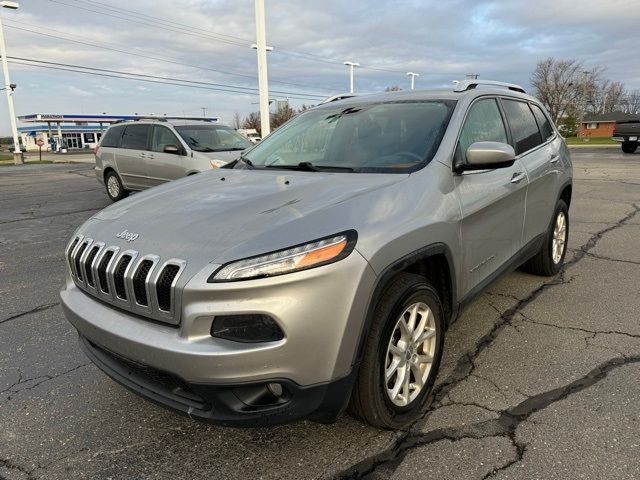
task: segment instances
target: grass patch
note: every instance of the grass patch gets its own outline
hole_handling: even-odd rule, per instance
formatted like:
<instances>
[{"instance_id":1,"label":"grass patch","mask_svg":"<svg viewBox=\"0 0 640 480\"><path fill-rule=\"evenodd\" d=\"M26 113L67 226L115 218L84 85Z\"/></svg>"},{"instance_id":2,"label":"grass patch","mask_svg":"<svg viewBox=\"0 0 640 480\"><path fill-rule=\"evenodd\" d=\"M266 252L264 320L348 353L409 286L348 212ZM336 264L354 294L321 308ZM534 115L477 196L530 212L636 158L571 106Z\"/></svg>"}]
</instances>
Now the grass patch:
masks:
<instances>
[{"instance_id":1,"label":"grass patch","mask_svg":"<svg viewBox=\"0 0 640 480\"><path fill-rule=\"evenodd\" d=\"M567 145L618 145L619 143L614 141L609 137L569 137L565 138Z\"/></svg>"}]
</instances>

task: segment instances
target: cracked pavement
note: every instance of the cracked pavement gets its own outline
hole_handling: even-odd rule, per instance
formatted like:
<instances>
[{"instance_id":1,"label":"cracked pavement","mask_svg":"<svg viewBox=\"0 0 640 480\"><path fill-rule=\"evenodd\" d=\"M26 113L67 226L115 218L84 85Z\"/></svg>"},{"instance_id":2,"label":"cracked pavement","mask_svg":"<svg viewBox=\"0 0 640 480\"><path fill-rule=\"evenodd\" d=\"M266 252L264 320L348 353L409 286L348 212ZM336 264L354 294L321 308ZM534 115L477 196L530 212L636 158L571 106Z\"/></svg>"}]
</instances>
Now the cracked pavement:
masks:
<instances>
[{"instance_id":1,"label":"cracked pavement","mask_svg":"<svg viewBox=\"0 0 640 480\"><path fill-rule=\"evenodd\" d=\"M640 479L640 233L640 154L622 155L618 149L573 151L575 183L571 208L569 248L564 269L556 278L540 278L517 271L502 278L469 307L447 333L444 356L428 412L405 431L389 432L365 426L345 415L331 426L305 422L267 429L234 429L198 424L144 401L114 383L94 367L79 350L75 332L63 317L56 295L63 276L65 243L79 223L110 202L92 175L90 166L44 165L0 170L0 474L0 479L136 478L342 478L400 479L421 476L455 479L564 479Z\"/></svg>"}]
</instances>

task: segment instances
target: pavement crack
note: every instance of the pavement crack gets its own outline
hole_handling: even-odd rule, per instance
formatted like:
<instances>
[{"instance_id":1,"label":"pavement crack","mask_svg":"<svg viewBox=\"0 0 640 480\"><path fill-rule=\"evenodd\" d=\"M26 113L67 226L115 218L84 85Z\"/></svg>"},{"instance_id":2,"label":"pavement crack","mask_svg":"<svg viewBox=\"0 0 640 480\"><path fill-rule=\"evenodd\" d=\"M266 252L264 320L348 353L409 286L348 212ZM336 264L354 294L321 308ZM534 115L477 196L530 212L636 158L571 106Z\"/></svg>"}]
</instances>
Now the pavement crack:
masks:
<instances>
[{"instance_id":1,"label":"pavement crack","mask_svg":"<svg viewBox=\"0 0 640 480\"><path fill-rule=\"evenodd\" d=\"M20 318L24 316L43 311L53 308L59 305L59 302L53 302L55 303L50 303L38 306L31 309L27 311L19 313L4 319L0 320L0 324L1 324Z\"/></svg>"},{"instance_id":2,"label":"pavement crack","mask_svg":"<svg viewBox=\"0 0 640 480\"><path fill-rule=\"evenodd\" d=\"M536 324L555 328L563 330L568 330L577 331L585 333L592 334L592 338L596 335L600 334L607 335L620 335L632 338L640 339L640 334L634 334L622 331L616 330L592 330L580 327L566 326L549 323L537 320L525 315L521 311L520 314L525 321Z\"/></svg>"},{"instance_id":3,"label":"pavement crack","mask_svg":"<svg viewBox=\"0 0 640 480\"><path fill-rule=\"evenodd\" d=\"M622 259L614 258L606 256L595 254L596 253L587 252L587 255L590 257L602 260L616 262L632 264L636 265L640 265L640 261L635 261Z\"/></svg>"},{"instance_id":4,"label":"pavement crack","mask_svg":"<svg viewBox=\"0 0 640 480\"><path fill-rule=\"evenodd\" d=\"M516 459L511 461L487 474L486 479L522 461L527 446L517 441L516 434L517 428L534 414L547 408L602 381L612 371L630 364L640 363L640 356L629 356L627 357L615 357L601 364L586 374L563 386L531 396L514 406L500 412L498 418L460 426L436 429L425 433L413 432L400 438L393 448L362 461L336 476L340 480L348 480L373 478L377 471L384 470L386 475L394 472L402 462L408 453L417 448L424 447L445 440L455 442L465 439L484 439L492 437L508 437L516 449Z\"/></svg>"},{"instance_id":5,"label":"pavement crack","mask_svg":"<svg viewBox=\"0 0 640 480\"><path fill-rule=\"evenodd\" d=\"M51 218L60 217L71 215L79 213L90 212L102 210L103 207L96 208L83 209L47 215L37 216L32 216L25 218L13 219L0 222L0 225L13 223L27 221L45 219Z\"/></svg>"},{"instance_id":6,"label":"pavement crack","mask_svg":"<svg viewBox=\"0 0 640 480\"><path fill-rule=\"evenodd\" d=\"M19 374L18 380L11 385L0 392L0 394L7 393L9 394L6 399L7 401L11 400L13 394L28 390L31 390L43 384L69 374L79 369L91 364L91 362L86 362L54 375L47 374L29 378L24 378L23 372L19 369L17 369Z\"/></svg>"},{"instance_id":7,"label":"pavement crack","mask_svg":"<svg viewBox=\"0 0 640 480\"><path fill-rule=\"evenodd\" d=\"M24 475L26 475L27 480L35 480L36 477L33 474L33 470L30 470L24 467L9 459L0 458L0 466L10 471L13 470L19 472Z\"/></svg>"}]
</instances>

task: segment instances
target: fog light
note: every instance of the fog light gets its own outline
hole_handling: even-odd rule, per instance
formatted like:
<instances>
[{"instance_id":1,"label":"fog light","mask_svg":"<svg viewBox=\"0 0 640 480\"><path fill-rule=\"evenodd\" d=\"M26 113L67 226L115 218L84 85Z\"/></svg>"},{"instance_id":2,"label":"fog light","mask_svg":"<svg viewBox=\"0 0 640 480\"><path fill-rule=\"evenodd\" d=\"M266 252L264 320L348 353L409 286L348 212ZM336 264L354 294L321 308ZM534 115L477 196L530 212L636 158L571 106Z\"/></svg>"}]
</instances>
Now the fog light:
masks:
<instances>
[{"instance_id":1,"label":"fog light","mask_svg":"<svg viewBox=\"0 0 640 480\"><path fill-rule=\"evenodd\" d=\"M281 384L277 383L269 383L268 382L267 387L271 393L273 395L278 398L282 396L283 394L283 388Z\"/></svg>"},{"instance_id":2,"label":"fog light","mask_svg":"<svg viewBox=\"0 0 640 480\"><path fill-rule=\"evenodd\" d=\"M245 343L252 343L278 341L284 338L284 334L278 325L271 317L261 314L249 314L245 315L236 315L216 316L211 327L211 335L215 337Z\"/></svg>"}]
</instances>

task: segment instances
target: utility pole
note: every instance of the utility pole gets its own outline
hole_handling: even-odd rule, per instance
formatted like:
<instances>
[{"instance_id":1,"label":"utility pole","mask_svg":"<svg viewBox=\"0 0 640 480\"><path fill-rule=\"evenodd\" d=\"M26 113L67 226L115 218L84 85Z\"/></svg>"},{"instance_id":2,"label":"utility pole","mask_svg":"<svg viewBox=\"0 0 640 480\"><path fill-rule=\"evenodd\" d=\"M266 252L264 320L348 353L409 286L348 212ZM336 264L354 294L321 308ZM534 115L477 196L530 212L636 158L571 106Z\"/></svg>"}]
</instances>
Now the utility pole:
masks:
<instances>
[{"instance_id":1,"label":"utility pole","mask_svg":"<svg viewBox=\"0 0 640 480\"><path fill-rule=\"evenodd\" d=\"M201 107L203 116L203 118L206 118L206 107Z\"/></svg>"},{"instance_id":2,"label":"utility pole","mask_svg":"<svg viewBox=\"0 0 640 480\"><path fill-rule=\"evenodd\" d=\"M469 79L478 79L479 75L480 74L474 73L470 73L472 74L466 74L466 78Z\"/></svg>"},{"instance_id":3,"label":"utility pole","mask_svg":"<svg viewBox=\"0 0 640 480\"><path fill-rule=\"evenodd\" d=\"M264 0L255 0L256 34L256 43L258 70L259 93L260 107L261 135L263 139L270 133L270 119L269 102L268 85L267 62L266 30L265 23L265 15Z\"/></svg>"},{"instance_id":4,"label":"utility pole","mask_svg":"<svg viewBox=\"0 0 640 480\"><path fill-rule=\"evenodd\" d=\"M584 113L586 108L586 92L587 76L591 73L587 71L583 71L582 82L582 97L580 103L580 117L578 129L578 137L582 136L583 130Z\"/></svg>"},{"instance_id":5,"label":"utility pole","mask_svg":"<svg viewBox=\"0 0 640 480\"><path fill-rule=\"evenodd\" d=\"M14 158L14 164L18 165L24 163L20 148L14 107L12 95L15 88L15 84L11 84L9 74L7 57L2 20L2 16L0 13L0 51L4 81L4 89L7 97L8 109L14 144L14 150L13 154ZM0 1L0 7L14 10L18 8L19 6L18 2L10 1Z\"/></svg>"},{"instance_id":6,"label":"utility pole","mask_svg":"<svg viewBox=\"0 0 640 480\"><path fill-rule=\"evenodd\" d=\"M350 61L345 61L344 64L345 65L349 66L350 78L350 93L354 93L354 67L359 67L360 65L359 63Z\"/></svg>"},{"instance_id":7,"label":"utility pole","mask_svg":"<svg viewBox=\"0 0 640 480\"><path fill-rule=\"evenodd\" d=\"M414 90L415 81L415 77L417 77L420 75L417 73L411 72L407 72L406 75L410 77L410 89L413 90Z\"/></svg>"}]
</instances>

